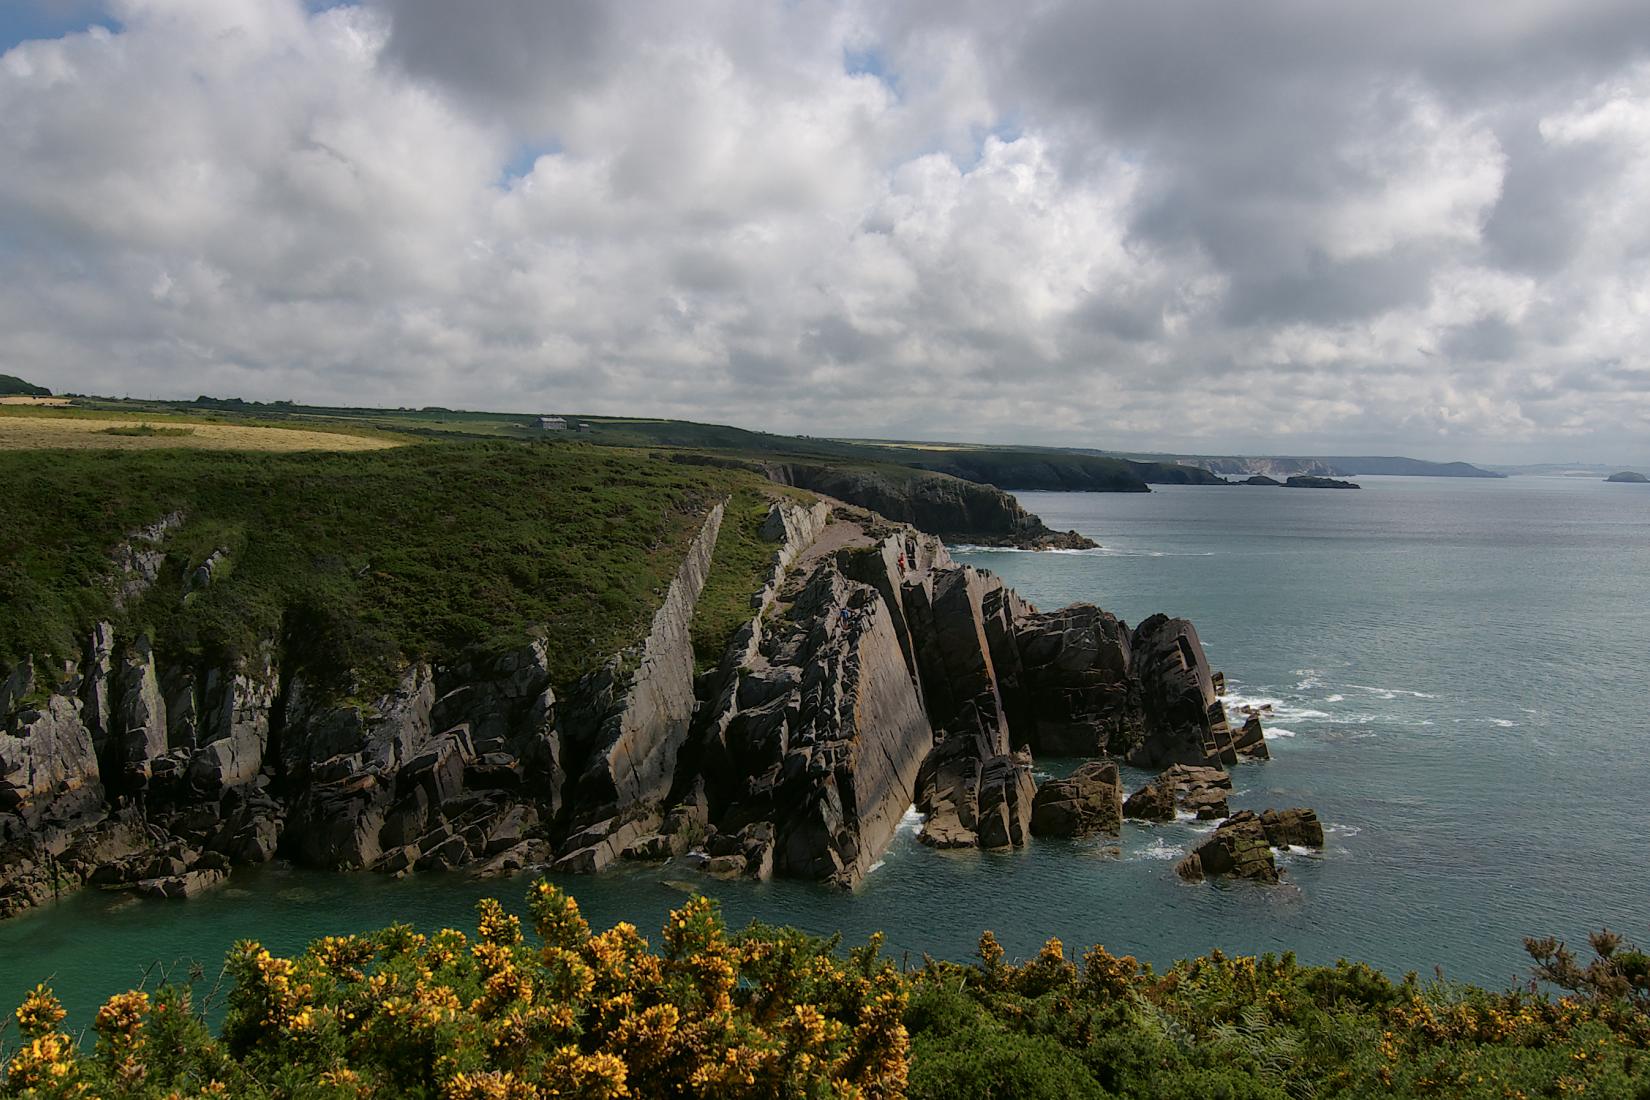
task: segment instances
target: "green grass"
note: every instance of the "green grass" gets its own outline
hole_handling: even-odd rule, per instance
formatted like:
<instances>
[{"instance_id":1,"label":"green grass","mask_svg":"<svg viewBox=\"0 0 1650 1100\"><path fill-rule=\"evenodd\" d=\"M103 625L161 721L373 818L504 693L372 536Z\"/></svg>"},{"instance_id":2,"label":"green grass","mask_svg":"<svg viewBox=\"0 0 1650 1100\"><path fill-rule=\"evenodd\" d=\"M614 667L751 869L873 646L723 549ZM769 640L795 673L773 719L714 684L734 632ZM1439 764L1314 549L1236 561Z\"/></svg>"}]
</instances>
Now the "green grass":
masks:
<instances>
[{"instance_id":1,"label":"green grass","mask_svg":"<svg viewBox=\"0 0 1650 1100\"><path fill-rule=\"evenodd\" d=\"M710 507L735 491L756 492L766 483L744 472L675 464L641 453L564 442L532 444L480 442L418 445L370 452L18 451L0 454L0 608L0 663L22 655L74 657L89 623L110 617L124 636L150 630L162 653L232 658L273 637L282 648L286 663L320 675L351 669L377 675L408 657L452 658L474 644L499 645L544 630L556 684L562 687L640 635ZM136 606L117 612L111 604L111 549L130 532L175 509L189 518L166 542L168 557L160 580ZM219 547L230 553L222 579L184 601L182 577Z\"/></svg>"},{"instance_id":2,"label":"green grass","mask_svg":"<svg viewBox=\"0 0 1650 1100\"><path fill-rule=\"evenodd\" d=\"M717 665L733 632L755 614L749 601L767 580L768 568L777 546L760 537L759 531L768 514L772 496L767 492L747 489L735 494L727 506L709 574L691 626L696 666L701 672Z\"/></svg>"}]
</instances>

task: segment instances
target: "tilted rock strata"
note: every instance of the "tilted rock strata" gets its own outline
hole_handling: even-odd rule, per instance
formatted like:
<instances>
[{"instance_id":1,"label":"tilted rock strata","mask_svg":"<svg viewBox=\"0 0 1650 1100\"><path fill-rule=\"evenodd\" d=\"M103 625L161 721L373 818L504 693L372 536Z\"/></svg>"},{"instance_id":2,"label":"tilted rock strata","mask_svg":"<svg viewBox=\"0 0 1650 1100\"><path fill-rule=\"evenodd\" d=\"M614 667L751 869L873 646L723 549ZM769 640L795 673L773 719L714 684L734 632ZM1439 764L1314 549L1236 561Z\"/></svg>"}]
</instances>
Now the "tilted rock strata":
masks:
<instances>
[{"instance_id":1,"label":"tilted rock strata","mask_svg":"<svg viewBox=\"0 0 1650 1100\"><path fill-rule=\"evenodd\" d=\"M1258 724L1234 734L1217 700L1219 685L1189 624L1157 616L1135 629L1090 605L1041 614L989 573L954 563L938 539L849 507L777 502L762 530L775 547L768 577L718 669L695 680L689 627L712 560L722 509L707 516L643 638L557 699L541 641L436 667L413 662L383 694L345 700L282 665L273 644L229 662L162 661L143 637L119 639L107 623L91 630L83 656L42 689L23 660L0 683L0 915L87 880L180 897L214 886L232 866L285 856L310 866L390 872L468 866L493 875L550 863L567 872L599 871L621 859L693 858L714 874L805 877L853 887L872 869L914 803L925 818L920 838L939 847L1018 848L1038 832L1115 834L1122 811L1116 767L1099 763L1037 791L1030 751L1216 766L1265 751ZM130 539L119 575L131 588L155 583L170 517ZM1279 817L1279 835L1309 836L1311 821Z\"/></svg>"}]
</instances>

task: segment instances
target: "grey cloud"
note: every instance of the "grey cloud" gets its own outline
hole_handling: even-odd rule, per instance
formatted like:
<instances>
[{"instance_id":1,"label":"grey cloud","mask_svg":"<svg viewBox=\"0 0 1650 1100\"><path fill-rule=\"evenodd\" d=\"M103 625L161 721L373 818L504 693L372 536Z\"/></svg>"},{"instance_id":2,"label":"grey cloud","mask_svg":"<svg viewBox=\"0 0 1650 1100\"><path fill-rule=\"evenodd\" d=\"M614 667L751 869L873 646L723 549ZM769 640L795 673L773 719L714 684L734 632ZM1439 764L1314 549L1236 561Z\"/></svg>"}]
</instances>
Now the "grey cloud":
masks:
<instances>
[{"instance_id":1,"label":"grey cloud","mask_svg":"<svg viewBox=\"0 0 1650 1100\"><path fill-rule=\"evenodd\" d=\"M1650 219L1650 8L1618 0L1472 5L1401 3L918 3L722 0L704 5L370 0L313 14L295 0L115 0L122 33L26 44L0 60L0 368L62 388L191 396L206 389L257 397L677 415L781 430L1053 442L1132 448L1310 450L1350 446L1492 461L1529 454L1643 459L1650 398L1643 312ZM847 72L871 56L883 72Z\"/></svg>"}]
</instances>

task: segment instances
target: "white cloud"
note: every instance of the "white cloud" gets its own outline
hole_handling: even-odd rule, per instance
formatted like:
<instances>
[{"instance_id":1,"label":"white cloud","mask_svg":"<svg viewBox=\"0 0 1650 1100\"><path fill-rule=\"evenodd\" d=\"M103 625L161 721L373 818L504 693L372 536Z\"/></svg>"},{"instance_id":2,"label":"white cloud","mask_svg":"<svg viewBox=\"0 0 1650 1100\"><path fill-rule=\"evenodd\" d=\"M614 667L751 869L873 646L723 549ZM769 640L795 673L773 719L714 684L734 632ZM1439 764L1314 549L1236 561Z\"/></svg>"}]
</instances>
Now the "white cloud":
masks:
<instances>
[{"instance_id":1,"label":"white cloud","mask_svg":"<svg viewBox=\"0 0 1650 1100\"><path fill-rule=\"evenodd\" d=\"M899 9L849 3L625 4L387 0L311 13L295 0L117 0L108 10L118 28L19 45L0 58L0 369L75 391L669 414L795 431L1059 441L1096 446L1294 451L1369 448L1491 460L1525 454L1644 456L1650 295L1650 81L1645 18L1634 5L1521 3L1498 16L1453 17L1449 34L1417 38L1373 4L1306 16L1282 1L1205 11L1203 20L1054 3L1012 20L996 5Z\"/></svg>"}]
</instances>

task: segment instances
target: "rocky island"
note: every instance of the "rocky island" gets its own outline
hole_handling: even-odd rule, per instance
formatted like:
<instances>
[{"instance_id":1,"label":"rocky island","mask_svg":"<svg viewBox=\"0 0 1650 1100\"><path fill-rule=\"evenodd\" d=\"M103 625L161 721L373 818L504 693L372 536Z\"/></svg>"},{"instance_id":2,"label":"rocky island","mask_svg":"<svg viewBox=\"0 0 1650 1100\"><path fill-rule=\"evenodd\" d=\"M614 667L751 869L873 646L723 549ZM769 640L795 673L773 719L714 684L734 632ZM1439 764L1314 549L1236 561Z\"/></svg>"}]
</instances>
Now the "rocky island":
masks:
<instances>
[{"instance_id":1,"label":"rocky island","mask_svg":"<svg viewBox=\"0 0 1650 1100\"><path fill-rule=\"evenodd\" d=\"M1353 482L1327 477L1307 475L1289 476L1284 483L1285 487L1296 488L1325 489L1360 489L1359 485Z\"/></svg>"},{"instance_id":2,"label":"rocky island","mask_svg":"<svg viewBox=\"0 0 1650 1100\"><path fill-rule=\"evenodd\" d=\"M1650 477L1634 471L1621 471L1608 476L1604 481L1611 483L1646 484L1650 482Z\"/></svg>"}]
</instances>

